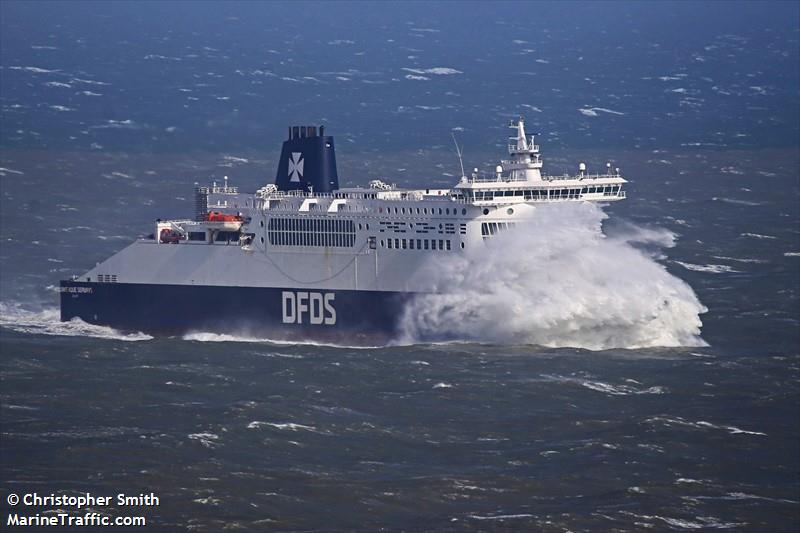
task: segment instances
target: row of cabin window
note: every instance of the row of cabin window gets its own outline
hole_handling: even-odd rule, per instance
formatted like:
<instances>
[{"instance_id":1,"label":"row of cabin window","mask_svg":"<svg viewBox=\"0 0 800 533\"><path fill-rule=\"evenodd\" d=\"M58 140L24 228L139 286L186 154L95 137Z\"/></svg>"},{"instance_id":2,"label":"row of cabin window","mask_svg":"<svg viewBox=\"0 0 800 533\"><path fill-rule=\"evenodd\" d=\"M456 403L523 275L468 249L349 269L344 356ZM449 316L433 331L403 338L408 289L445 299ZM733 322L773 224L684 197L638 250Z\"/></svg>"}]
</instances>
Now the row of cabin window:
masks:
<instances>
[{"instance_id":1,"label":"row of cabin window","mask_svg":"<svg viewBox=\"0 0 800 533\"><path fill-rule=\"evenodd\" d=\"M269 221L269 231L276 231L301 232L321 232L332 233L355 232L355 223L351 220L321 219L287 218L271 218Z\"/></svg>"},{"instance_id":2,"label":"row of cabin window","mask_svg":"<svg viewBox=\"0 0 800 533\"><path fill-rule=\"evenodd\" d=\"M479 201L492 200L498 197L524 197L525 200L531 200L553 198L576 198L583 194L589 194L600 193L608 195L615 195L619 193L621 186L592 186L579 188L549 189L533 189L523 190L523 189L496 191L475 191L475 200Z\"/></svg>"},{"instance_id":3,"label":"row of cabin window","mask_svg":"<svg viewBox=\"0 0 800 533\"><path fill-rule=\"evenodd\" d=\"M390 207L385 210L389 214L393 213L396 214L413 214L416 212L417 215L433 215L437 214L437 208L420 208ZM457 215L459 211L455 208L438 208L438 215ZM466 216L466 208L461 208L461 214Z\"/></svg>"},{"instance_id":4,"label":"row of cabin window","mask_svg":"<svg viewBox=\"0 0 800 533\"><path fill-rule=\"evenodd\" d=\"M491 222L487 223L485 222L481 224L481 234L485 237L490 235L494 235L500 231L513 228L516 224L512 222Z\"/></svg>"},{"instance_id":5,"label":"row of cabin window","mask_svg":"<svg viewBox=\"0 0 800 533\"><path fill-rule=\"evenodd\" d=\"M355 243L355 233L328 233L306 232L285 232L269 231L269 240L271 245L292 246L310 246L333 247L352 247Z\"/></svg>"},{"instance_id":6,"label":"row of cabin window","mask_svg":"<svg viewBox=\"0 0 800 533\"><path fill-rule=\"evenodd\" d=\"M381 240L381 247L385 247L389 249L408 249L412 250L416 249L421 250L442 250L451 251L451 240L438 239L438 249L437 247L437 239L402 239L396 238L394 239Z\"/></svg>"}]
</instances>

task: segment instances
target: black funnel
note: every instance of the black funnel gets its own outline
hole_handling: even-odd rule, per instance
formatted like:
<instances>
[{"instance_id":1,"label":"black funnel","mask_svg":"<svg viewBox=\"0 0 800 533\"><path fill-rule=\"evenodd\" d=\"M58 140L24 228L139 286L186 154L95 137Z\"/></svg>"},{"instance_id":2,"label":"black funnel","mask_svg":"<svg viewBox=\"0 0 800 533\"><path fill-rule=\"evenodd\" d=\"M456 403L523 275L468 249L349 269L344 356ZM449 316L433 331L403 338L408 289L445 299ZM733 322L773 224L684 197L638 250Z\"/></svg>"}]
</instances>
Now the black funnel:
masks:
<instances>
[{"instance_id":1,"label":"black funnel","mask_svg":"<svg viewBox=\"0 0 800 533\"><path fill-rule=\"evenodd\" d=\"M276 176L275 184L280 191L301 190L308 193L313 187L313 192L331 192L339 188L333 140L333 136L324 136L324 126L319 126L319 135L315 126L295 126L289 128L289 138L284 141Z\"/></svg>"}]
</instances>

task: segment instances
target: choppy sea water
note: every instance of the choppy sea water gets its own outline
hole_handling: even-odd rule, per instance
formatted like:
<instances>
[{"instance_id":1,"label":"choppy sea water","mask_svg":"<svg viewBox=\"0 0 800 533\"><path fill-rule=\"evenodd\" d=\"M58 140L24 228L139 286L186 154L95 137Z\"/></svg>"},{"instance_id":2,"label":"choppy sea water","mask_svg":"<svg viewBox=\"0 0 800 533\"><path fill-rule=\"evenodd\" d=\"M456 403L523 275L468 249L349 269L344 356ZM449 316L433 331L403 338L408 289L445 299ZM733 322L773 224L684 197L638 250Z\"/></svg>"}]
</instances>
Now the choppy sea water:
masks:
<instances>
[{"instance_id":1,"label":"choppy sea water","mask_svg":"<svg viewBox=\"0 0 800 533\"><path fill-rule=\"evenodd\" d=\"M80 9L27 34L31 14L16 4L3 4L0 254L0 456L3 520L8 493L156 493L162 505L144 510L149 530L569 530L712 529L794 531L800 522L800 309L800 253L796 81L797 35L770 21L749 25L723 19L719 31L676 44L680 33L625 34L616 26L599 30L577 23L595 39L591 48L556 24L569 14L543 10L554 29L536 36L494 12L496 28L483 50L464 55L453 44L467 39L461 26L413 12L393 13L404 23L378 34L351 29L345 21L307 41L281 37L270 25L231 41L225 30L196 34L162 12L162 24L111 36L105 24L79 23ZM630 180L627 200L604 209L553 214L538 246L520 250L514 262L495 253L482 270L455 264L460 292L459 315L445 313L452 302L422 301L409 311L407 333L397 345L367 348L283 343L200 332L181 338L157 338L57 320L56 284L149 232L152 219L192 213L191 184L230 174L233 183L251 191L272 180L285 121L322 119L335 137L342 184L362 184L376 177L411 186L451 186L459 171L448 142L453 125L467 146L468 165L492 168L504 145L502 121L521 112L541 127L545 167L556 174L584 160L597 169L611 156ZM120 22L122 14L94 7L87 20ZM518 84L497 84L494 71L520 70ZM635 27L649 27L646 16L635 11L623 15ZM323 46L335 69L320 65L316 47ZM536 73L535 96L518 90L533 77ZM154 74L163 97L144 90ZM285 103L273 112L252 100ZM593 90L574 89L582 77ZM759 62L753 43L770 59ZM489 294L473 287L491 281ZM260 34L263 44L244 46Z\"/></svg>"}]
</instances>

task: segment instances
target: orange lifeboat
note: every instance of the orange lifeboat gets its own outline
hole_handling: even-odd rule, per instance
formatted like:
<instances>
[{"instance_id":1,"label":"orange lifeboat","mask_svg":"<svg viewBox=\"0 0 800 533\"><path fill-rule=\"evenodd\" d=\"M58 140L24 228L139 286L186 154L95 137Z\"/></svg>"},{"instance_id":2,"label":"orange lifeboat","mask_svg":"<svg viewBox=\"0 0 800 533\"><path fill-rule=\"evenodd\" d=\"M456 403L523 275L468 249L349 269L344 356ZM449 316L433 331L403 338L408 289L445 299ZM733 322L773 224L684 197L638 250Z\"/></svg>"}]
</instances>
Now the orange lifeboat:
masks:
<instances>
[{"instance_id":1,"label":"orange lifeboat","mask_svg":"<svg viewBox=\"0 0 800 533\"><path fill-rule=\"evenodd\" d=\"M227 214L217 211L209 211L206 216L206 221L213 222L242 222L242 217L238 215Z\"/></svg>"},{"instance_id":2,"label":"orange lifeboat","mask_svg":"<svg viewBox=\"0 0 800 533\"><path fill-rule=\"evenodd\" d=\"M169 228L165 228L160 231L159 237L160 243L178 244L182 237L179 233Z\"/></svg>"}]
</instances>

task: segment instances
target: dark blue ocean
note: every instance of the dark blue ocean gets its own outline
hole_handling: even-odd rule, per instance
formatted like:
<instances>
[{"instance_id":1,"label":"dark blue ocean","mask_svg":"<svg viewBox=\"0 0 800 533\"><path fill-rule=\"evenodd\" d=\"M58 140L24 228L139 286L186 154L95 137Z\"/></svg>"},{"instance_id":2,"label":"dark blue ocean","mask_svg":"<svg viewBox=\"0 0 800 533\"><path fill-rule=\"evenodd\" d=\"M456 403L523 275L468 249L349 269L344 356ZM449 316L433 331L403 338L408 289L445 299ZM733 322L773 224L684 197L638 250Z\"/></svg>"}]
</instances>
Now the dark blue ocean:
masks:
<instances>
[{"instance_id":1,"label":"dark blue ocean","mask_svg":"<svg viewBox=\"0 0 800 533\"><path fill-rule=\"evenodd\" d=\"M0 11L0 530L14 531L9 515L82 516L87 510L63 505L10 505L11 495L156 494L159 506L93 506L88 510L108 517L142 515L148 531L606 531L673 530L798 531L800 518L800 9L796 2L345 3L79 2L3 2ZM574 172L581 161L600 172L610 159L629 181L626 200L597 210L554 213L504 259L493 256L458 269L469 328L426 301L414 308L415 329L390 346L364 347L291 343L199 332L180 338L161 338L58 320L58 281L79 274L152 230L153 219L193 215L192 185L230 177L232 184L250 192L274 180L279 151L289 125L322 124L336 139L340 183L347 187L378 179L412 187L449 187L461 175L450 132L464 145L465 166L490 171L505 151L508 121L521 115L538 139L548 173Z\"/></svg>"}]
</instances>

